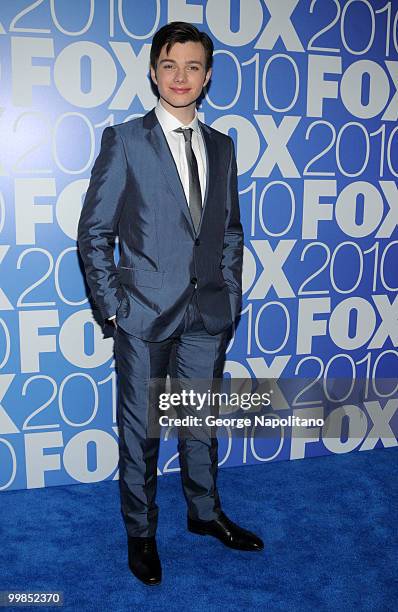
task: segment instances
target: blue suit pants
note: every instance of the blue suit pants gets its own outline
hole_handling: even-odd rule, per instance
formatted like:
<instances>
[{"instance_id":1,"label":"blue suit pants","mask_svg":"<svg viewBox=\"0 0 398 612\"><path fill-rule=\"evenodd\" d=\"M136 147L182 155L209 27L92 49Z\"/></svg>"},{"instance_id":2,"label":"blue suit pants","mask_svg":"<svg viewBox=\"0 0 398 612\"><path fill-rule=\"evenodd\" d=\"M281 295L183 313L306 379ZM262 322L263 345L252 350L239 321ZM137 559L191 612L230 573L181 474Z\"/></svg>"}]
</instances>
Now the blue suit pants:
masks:
<instances>
[{"instance_id":1,"label":"blue suit pants","mask_svg":"<svg viewBox=\"0 0 398 612\"><path fill-rule=\"evenodd\" d=\"M146 341L125 332L119 326L115 335L115 354L118 379L119 474L119 481L122 515L128 535L134 537L149 537L155 535L158 521L158 507L156 503L157 466L159 447L159 436L154 434L159 418L158 393L163 392L167 372L173 381L199 380L209 382L221 378L230 330L211 336L204 327L194 292L183 318L177 328L171 336L159 342ZM214 428L197 427L193 428L178 428L178 448L183 490L188 506L188 513L191 518L208 521L216 518L220 512L220 501L216 484L218 460L218 445ZM202 418L211 413L217 415L218 409L210 403L204 406L200 413ZM182 412L177 416L198 415L196 407L181 407Z\"/></svg>"}]
</instances>

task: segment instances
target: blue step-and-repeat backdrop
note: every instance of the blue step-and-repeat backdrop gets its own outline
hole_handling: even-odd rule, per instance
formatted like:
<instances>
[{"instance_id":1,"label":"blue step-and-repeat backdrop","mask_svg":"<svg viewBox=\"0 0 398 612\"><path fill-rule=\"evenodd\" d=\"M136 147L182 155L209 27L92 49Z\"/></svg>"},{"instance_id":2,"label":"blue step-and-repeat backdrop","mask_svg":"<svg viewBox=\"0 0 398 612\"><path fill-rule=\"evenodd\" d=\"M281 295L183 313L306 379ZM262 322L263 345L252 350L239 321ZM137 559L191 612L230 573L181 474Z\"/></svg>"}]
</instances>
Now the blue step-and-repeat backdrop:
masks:
<instances>
[{"instance_id":1,"label":"blue step-and-repeat backdrop","mask_svg":"<svg viewBox=\"0 0 398 612\"><path fill-rule=\"evenodd\" d=\"M326 395L337 379L365 381L360 402L345 403L346 387L330 397L335 404L326 416L324 402L306 402L304 388L292 405L275 406L275 413L325 418L333 435L325 437L317 425L296 436L285 426L269 439L249 429L242 437L220 436L220 464L224 466L296 458L398 445L392 426L397 410L395 373L398 365L398 232L398 1L378 0L4 0L0 10L0 450L0 490L117 479L116 383L112 339L105 339L92 317L76 249L77 222L103 128L144 114L157 103L147 78L151 38L160 25L176 20L188 21L211 34L216 46L213 80L199 110L202 121L235 138L238 160L240 200L245 236L244 305L227 357L226 375L240 379L262 378L306 380L308 389L316 383ZM175 439L168 434L161 444L159 474L178 470ZM349 427L366 415L366 425L352 438ZM390 386L377 387L382 378L390 379Z\"/></svg>"}]
</instances>

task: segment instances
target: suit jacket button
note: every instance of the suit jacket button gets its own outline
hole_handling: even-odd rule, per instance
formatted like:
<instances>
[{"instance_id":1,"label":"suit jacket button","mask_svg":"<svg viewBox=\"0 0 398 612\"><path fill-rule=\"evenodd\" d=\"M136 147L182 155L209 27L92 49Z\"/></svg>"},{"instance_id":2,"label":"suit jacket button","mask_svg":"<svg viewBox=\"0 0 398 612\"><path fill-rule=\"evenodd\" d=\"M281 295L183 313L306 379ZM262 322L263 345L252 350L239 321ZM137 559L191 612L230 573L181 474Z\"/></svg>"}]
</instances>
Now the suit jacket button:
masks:
<instances>
[{"instance_id":1,"label":"suit jacket button","mask_svg":"<svg viewBox=\"0 0 398 612\"><path fill-rule=\"evenodd\" d=\"M196 277L192 277L190 283L191 281L191 284L195 285L196 288L197 283L197 279Z\"/></svg>"},{"instance_id":2,"label":"suit jacket button","mask_svg":"<svg viewBox=\"0 0 398 612\"><path fill-rule=\"evenodd\" d=\"M199 246L200 244L200 239L196 238L198 239L195 239L195 246Z\"/></svg>"}]
</instances>

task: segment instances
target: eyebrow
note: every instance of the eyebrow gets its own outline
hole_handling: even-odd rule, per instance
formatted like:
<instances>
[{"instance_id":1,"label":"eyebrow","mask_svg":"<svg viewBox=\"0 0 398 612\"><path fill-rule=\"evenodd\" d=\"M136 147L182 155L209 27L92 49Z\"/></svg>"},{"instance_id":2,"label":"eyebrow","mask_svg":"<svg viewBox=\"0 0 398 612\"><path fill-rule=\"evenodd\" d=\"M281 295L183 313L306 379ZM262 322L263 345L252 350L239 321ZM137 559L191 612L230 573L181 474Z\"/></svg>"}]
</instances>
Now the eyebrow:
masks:
<instances>
[{"instance_id":1,"label":"eyebrow","mask_svg":"<svg viewBox=\"0 0 398 612\"><path fill-rule=\"evenodd\" d=\"M201 66L203 65L202 62L195 60L190 60L184 63L189 64L196 64ZM163 59L158 63L171 63L175 64L176 62L175 60L171 59Z\"/></svg>"}]
</instances>

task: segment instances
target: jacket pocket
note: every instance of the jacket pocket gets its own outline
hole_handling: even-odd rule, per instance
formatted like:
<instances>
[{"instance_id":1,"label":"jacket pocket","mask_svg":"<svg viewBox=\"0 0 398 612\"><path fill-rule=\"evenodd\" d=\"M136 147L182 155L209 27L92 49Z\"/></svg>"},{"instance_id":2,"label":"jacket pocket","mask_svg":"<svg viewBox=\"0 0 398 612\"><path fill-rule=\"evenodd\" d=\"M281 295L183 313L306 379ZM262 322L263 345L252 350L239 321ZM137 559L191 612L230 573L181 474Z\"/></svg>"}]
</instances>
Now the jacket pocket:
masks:
<instances>
[{"instance_id":1,"label":"jacket pocket","mask_svg":"<svg viewBox=\"0 0 398 612\"><path fill-rule=\"evenodd\" d=\"M164 272L149 270L134 268L120 267L119 269L120 281L127 286L132 287L135 285L157 289L161 288L163 284Z\"/></svg>"}]
</instances>

